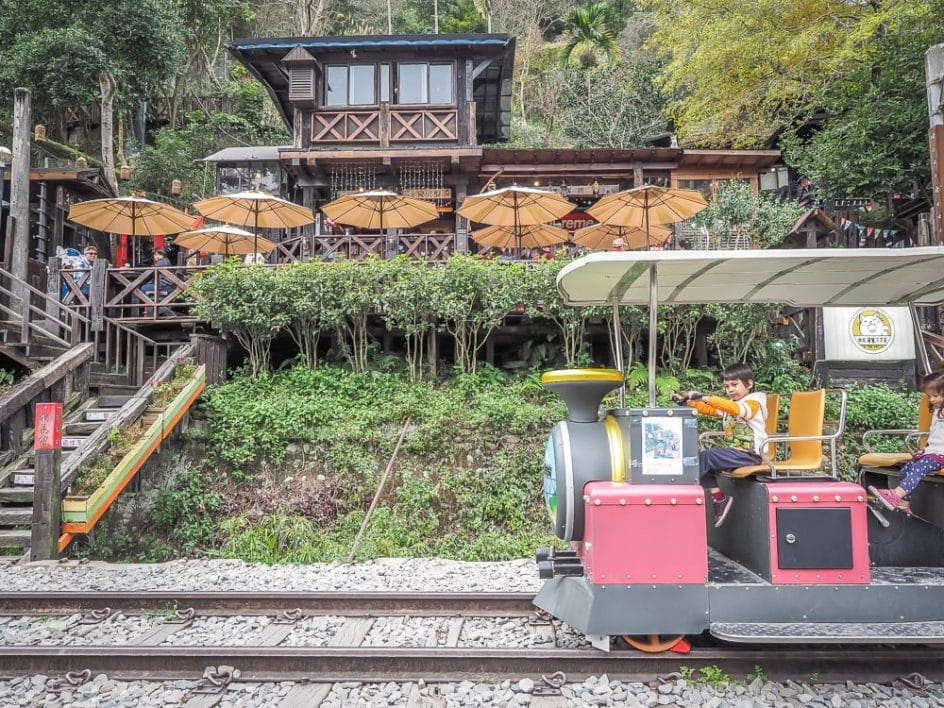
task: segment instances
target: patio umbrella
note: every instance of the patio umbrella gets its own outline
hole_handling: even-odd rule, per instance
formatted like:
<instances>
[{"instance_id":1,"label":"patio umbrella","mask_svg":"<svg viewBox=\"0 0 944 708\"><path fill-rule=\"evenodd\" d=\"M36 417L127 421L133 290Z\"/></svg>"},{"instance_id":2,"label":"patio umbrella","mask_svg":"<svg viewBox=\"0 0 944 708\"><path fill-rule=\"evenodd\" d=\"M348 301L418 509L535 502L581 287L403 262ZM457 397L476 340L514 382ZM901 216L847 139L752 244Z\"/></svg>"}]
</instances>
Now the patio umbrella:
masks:
<instances>
[{"instance_id":1,"label":"patio umbrella","mask_svg":"<svg viewBox=\"0 0 944 708\"><path fill-rule=\"evenodd\" d=\"M251 229L254 235L254 247L258 246L259 240L257 233L259 228L284 229L306 225L314 222L314 215L310 209L262 192L242 192L229 195L224 195L208 198L195 203L194 207L204 216Z\"/></svg>"},{"instance_id":2,"label":"patio umbrella","mask_svg":"<svg viewBox=\"0 0 944 708\"><path fill-rule=\"evenodd\" d=\"M645 230L641 228L616 226L608 224L594 224L575 231L573 240L577 244L598 250L612 250L614 240L618 237L623 238L625 250L632 250L646 248L650 243L660 245L666 242L673 232L670 228L662 226L651 226L648 238Z\"/></svg>"},{"instance_id":3,"label":"patio umbrella","mask_svg":"<svg viewBox=\"0 0 944 708\"><path fill-rule=\"evenodd\" d=\"M668 224L686 220L707 207L707 203L702 195L696 191L645 185L639 187L603 197L591 208L587 209L587 213L598 221L612 226L633 227L642 229L647 235L647 243L650 243L653 233L651 224Z\"/></svg>"},{"instance_id":4,"label":"patio umbrella","mask_svg":"<svg viewBox=\"0 0 944 708\"><path fill-rule=\"evenodd\" d=\"M568 235L567 231L563 229L544 224L539 225L521 226L516 229L508 226L491 226L472 232L472 238L482 245L504 249L516 246L532 248L548 246L565 242Z\"/></svg>"},{"instance_id":5,"label":"patio umbrella","mask_svg":"<svg viewBox=\"0 0 944 708\"><path fill-rule=\"evenodd\" d=\"M333 222L370 229L411 228L439 217L437 206L429 201L403 196L387 190L377 190L343 196L324 205L321 209Z\"/></svg>"},{"instance_id":6,"label":"patio umbrella","mask_svg":"<svg viewBox=\"0 0 944 708\"><path fill-rule=\"evenodd\" d=\"M467 197L457 211L462 216L472 221L494 226L502 226L513 227L513 233L520 238L519 227L550 223L561 218L577 207L555 192L524 187L512 186ZM520 241L518 245L519 251L521 247Z\"/></svg>"},{"instance_id":7,"label":"patio umbrella","mask_svg":"<svg viewBox=\"0 0 944 708\"><path fill-rule=\"evenodd\" d=\"M169 205L139 197L130 196L91 200L72 205L69 210L68 219L73 222L101 232L142 236L148 236L160 234L173 234L190 229L195 218Z\"/></svg>"},{"instance_id":8,"label":"patio umbrella","mask_svg":"<svg viewBox=\"0 0 944 708\"><path fill-rule=\"evenodd\" d=\"M252 233L229 225L217 225L183 233L175 237L175 245L184 247L192 250L223 254L227 256L232 254L267 253L278 246L275 242Z\"/></svg>"}]
</instances>

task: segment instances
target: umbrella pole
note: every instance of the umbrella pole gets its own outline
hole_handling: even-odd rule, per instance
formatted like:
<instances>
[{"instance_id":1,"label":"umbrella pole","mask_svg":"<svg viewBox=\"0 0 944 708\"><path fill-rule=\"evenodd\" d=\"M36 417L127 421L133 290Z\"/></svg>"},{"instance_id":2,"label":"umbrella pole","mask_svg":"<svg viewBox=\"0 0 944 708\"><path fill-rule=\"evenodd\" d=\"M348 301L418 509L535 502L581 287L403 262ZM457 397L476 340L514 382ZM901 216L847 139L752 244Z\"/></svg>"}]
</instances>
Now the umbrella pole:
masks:
<instances>
[{"instance_id":1,"label":"umbrella pole","mask_svg":"<svg viewBox=\"0 0 944 708\"><path fill-rule=\"evenodd\" d=\"M258 209L258 205L254 210L254 222L255 226L253 234L253 250L252 263L255 264L256 262L257 245L258 233L258 218L259 214Z\"/></svg>"},{"instance_id":2,"label":"umbrella pole","mask_svg":"<svg viewBox=\"0 0 944 708\"><path fill-rule=\"evenodd\" d=\"M619 307L619 301L615 296L612 303L613 311L613 334L614 350L617 368L620 372L624 372L624 364L622 351L621 330ZM625 407L625 376L623 382L619 390L619 408Z\"/></svg>"},{"instance_id":3,"label":"umbrella pole","mask_svg":"<svg viewBox=\"0 0 944 708\"><path fill-rule=\"evenodd\" d=\"M648 364L648 387L649 407L655 407L656 399L656 354L657 332L657 295L658 291L657 284L657 266L654 262L650 265L649 317Z\"/></svg>"},{"instance_id":4,"label":"umbrella pole","mask_svg":"<svg viewBox=\"0 0 944 708\"><path fill-rule=\"evenodd\" d=\"M644 216L645 220L646 242L646 251L650 250L650 227L649 222L648 199L648 191L644 196Z\"/></svg>"}]
</instances>

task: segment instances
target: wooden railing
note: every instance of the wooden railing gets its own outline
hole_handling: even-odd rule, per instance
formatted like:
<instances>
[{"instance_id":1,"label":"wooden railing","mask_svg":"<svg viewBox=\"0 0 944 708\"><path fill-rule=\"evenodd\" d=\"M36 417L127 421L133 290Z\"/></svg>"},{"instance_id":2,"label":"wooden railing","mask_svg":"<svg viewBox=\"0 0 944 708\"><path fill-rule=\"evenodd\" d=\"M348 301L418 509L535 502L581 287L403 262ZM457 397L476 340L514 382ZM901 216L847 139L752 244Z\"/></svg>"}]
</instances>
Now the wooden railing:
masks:
<instances>
[{"instance_id":1,"label":"wooden railing","mask_svg":"<svg viewBox=\"0 0 944 708\"><path fill-rule=\"evenodd\" d=\"M60 278L50 277L50 289L56 288L55 293L45 293L16 278L6 270L0 270L0 306L8 331L15 329L19 330L18 344L23 346L48 344L54 347L69 348L84 343L94 344L93 361L125 373L131 385L141 385L146 378L146 368L157 369L158 362L182 344L176 341L158 342L107 316L95 307L96 299L82 293L81 283L78 290L85 296L86 305L73 307L61 302L55 295L59 294ZM97 271L92 271L93 286Z\"/></svg>"},{"instance_id":2,"label":"wooden railing","mask_svg":"<svg viewBox=\"0 0 944 708\"><path fill-rule=\"evenodd\" d=\"M393 108L386 102L373 110L319 110L312 113L311 143L375 143L384 148L392 143L449 142L476 145L474 102L469 104L468 113L470 128L467 135L460 136L459 123L459 111L455 108Z\"/></svg>"},{"instance_id":3,"label":"wooden railing","mask_svg":"<svg viewBox=\"0 0 944 708\"><path fill-rule=\"evenodd\" d=\"M88 343L70 349L41 368L33 372L0 397L0 465L17 458L25 449L24 433L33 427L35 404L42 402L69 401L73 394L83 396L88 387L88 366L94 355L94 344Z\"/></svg>"}]
</instances>

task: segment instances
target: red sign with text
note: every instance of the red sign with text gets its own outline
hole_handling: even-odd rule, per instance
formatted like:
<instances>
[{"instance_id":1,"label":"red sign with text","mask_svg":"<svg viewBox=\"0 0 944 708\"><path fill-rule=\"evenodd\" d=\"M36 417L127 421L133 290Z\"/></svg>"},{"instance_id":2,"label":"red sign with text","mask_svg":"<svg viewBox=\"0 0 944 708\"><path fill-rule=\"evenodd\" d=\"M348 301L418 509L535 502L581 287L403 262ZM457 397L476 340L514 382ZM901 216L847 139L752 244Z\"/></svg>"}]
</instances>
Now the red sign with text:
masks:
<instances>
[{"instance_id":1,"label":"red sign with text","mask_svg":"<svg viewBox=\"0 0 944 708\"><path fill-rule=\"evenodd\" d=\"M597 223L591 216L584 212L575 210L569 213L560 219L561 227L566 230L572 232L584 227Z\"/></svg>"},{"instance_id":2,"label":"red sign with text","mask_svg":"<svg viewBox=\"0 0 944 708\"><path fill-rule=\"evenodd\" d=\"M34 450L61 450L62 437L63 403L37 403L35 413Z\"/></svg>"}]
</instances>

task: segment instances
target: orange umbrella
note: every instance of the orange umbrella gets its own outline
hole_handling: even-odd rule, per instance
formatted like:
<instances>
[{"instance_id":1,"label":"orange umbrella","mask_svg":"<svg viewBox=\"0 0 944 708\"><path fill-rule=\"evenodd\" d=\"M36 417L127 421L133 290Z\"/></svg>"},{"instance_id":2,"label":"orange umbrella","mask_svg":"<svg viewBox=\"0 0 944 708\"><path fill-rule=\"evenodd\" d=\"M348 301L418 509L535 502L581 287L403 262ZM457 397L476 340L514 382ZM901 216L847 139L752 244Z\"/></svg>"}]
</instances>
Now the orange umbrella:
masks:
<instances>
[{"instance_id":1,"label":"orange umbrella","mask_svg":"<svg viewBox=\"0 0 944 708\"><path fill-rule=\"evenodd\" d=\"M518 249L522 248L520 227L549 223L558 220L577 207L555 192L524 187L513 186L489 191L467 197L458 209L457 213L472 221L494 226L512 227L512 233L519 238Z\"/></svg>"},{"instance_id":2,"label":"orange umbrella","mask_svg":"<svg viewBox=\"0 0 944 708\"><path fill-rule=\"evenodd\" d=\"M195 218L169 205L139 197L130 196L91 200L72 205L69 210L68 220L101 232L142 236L150 236L160 234L173 234L190 229Z\"/></svg>"},{"instance_id":3,"label":"orange umbrella","mask_svg":"<svg viewBox=\"0 0 944 708\"><path fill-rule=\"evenodd\" d=\"M517 232L513 227L503 226L491 226L472 232L472 238L480 244L496 248L525 247L531 248L548 246L566 241L568 234L566 230L547 225L518 226Z\"/></svg>"},{"instance_id":4,"label":"orange umbrella","mask_svg":"<svg viewBox=\"0 0 944 708\"><path fill-rule=\"evenodd\" d=\"M346 195L323 205L322 210L331 221L369 229L410 228L437 218L439 213L435 204L424 200L403 196L391 191L380 190Z\"/></svg>"},{"instance_id":5,"label":"orange umbrella","mask_svg":"<svg viewBox=\"0 0 944 708\"><path fill-rule=\"evenodd\" d=\"M617 226L640 228L652 236L651 224L667 224L687 220L708 206L703 196L697 191L646 185L603 197L595 205L588 209L587 213L601 223Z\"/></svg>"},{"instance_id":6,"label":"orange umbrella","mask_svg":"<svg viewBox=\"0 0 944 708\"><path fill-rule=\"evenodd\" d=\"M263 192L242 192L229 195L224 195L208 198L195 203L194 207L206 217L249 228L256 234L260 228L283 229L303 226L314 222L314 215L310 209ZM258 245L258 236L254 240L254 247Z\"/></svg>"},{"instance_id":7,"label":"orange umbrella","mask_svg":"<svg viewBox=\"0 0 944 708\"><path fill-rule=\"evenodd\" d=\"M644 249L651 245L663 245L672 234L672 230L664 226L651 226L648 238L645 230L641 228L616 226L608 224L595 224L574 231L574 242L592 249L601 250L609 250L613 248L613 243L616 238L623 238L623 248L629 250Z\"/></svg>"}]
</instances>

